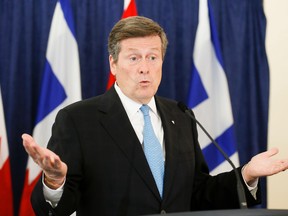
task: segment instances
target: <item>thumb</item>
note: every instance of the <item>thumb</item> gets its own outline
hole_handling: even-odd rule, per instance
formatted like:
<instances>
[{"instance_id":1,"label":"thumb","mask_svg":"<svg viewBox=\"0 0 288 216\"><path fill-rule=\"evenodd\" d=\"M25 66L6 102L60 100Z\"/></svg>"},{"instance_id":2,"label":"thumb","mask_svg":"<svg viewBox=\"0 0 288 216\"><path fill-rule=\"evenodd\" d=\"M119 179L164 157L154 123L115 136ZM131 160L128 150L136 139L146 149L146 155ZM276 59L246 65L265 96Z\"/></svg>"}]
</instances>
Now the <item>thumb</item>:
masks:
<instances>
[{"instance_id":1,"label":"thumb","mask_svg":"<svg viewBox=\"0 0 288 216\"><path fill-rule=\"evenodd\" d=\"M37 146L37 144L33 137L31 135L24 133L23 135L22 133L22 138L24 147L31 146L29 147L36 146Z\"/></svg>"},{"instance_id":2,"label":"thumb","mask_svg":"<svg viewBox=\"0 0 288 216\"><path fill-rule=\"evenodd\" d=\"M275 148L270 149L265 152L264 153L266 157L271 157L275 155L279 152L278 148L274 147Z\"/></svg>"},{"instance_id":3,"label":"thumb","mask_svg":"<svg viewBox=\"0 0 288 216\"><path fill-rule=\"evenodd\" d=\"M24 133L23 135L22 133L22 138L23 142L32 142L33 141L33 137L31 135Z\"/></svg>"},{"instance_id":4,"label":"thumb","mask_svg":"<svg viewBox=\"0 0 288 216\"><path fill-rule=\"evenodd\" d=\"M279 152L278 148L274 148L270 149L264 152L258 154L252 158L252 160L255 159L265 158L269 158L275 155Z\"/></svg>"}]
</instances>

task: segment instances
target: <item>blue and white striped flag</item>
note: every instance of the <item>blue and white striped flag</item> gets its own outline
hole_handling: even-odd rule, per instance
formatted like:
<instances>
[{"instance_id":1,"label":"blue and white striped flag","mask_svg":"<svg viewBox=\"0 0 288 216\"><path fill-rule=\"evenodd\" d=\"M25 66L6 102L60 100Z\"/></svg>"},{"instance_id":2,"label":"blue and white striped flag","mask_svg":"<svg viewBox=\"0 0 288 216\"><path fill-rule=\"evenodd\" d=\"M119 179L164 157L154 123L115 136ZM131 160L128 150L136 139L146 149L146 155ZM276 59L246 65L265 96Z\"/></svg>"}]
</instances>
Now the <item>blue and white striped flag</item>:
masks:
<instances>
[{"instance_id":1,"label":"blue and white striped flag","mask_svg":"<svg viewBox=\"0 0 288 216\"><path fill-rule=\"evenodd\" d=\"M191 82L188 102L188 106L193 109L197 119L201 123L224 150L236 166L239 165L238 153L237 153L234 133L233 118L228 85L226 75L223 69L223 63L220 51L219 41L217 36L216 27L213 18L211 8L208 0L199 0L199 21L197 29L194 47L193 58L194 63ZM227 171L232 169L221 154L211 142L207 136L198 127L199 138L199 142L212 175L216 174L223 171Z\"/></svg>"},{"instance_id":2,"label":"blue and white striped flag","mask_svg":"<svg viewBox=\"0 0 288 216\"><path fill-rule=\"evenodd\" d=\"M75 36L75 32L71 8L68 0L59 0L56 5L51 25L50 30L46 54L46 64L42 80L42 86L38 106L35 126L33 132L33 136L38 144L44 147L46 146L51 135L51 129L57 113L60 109L69 104L81 100L81 91L80 70L78 48L77 42ZM29 158L26 171L26 175L20 210L20 216L33 215L33 211L30 205L30 196L34 186L40 176L41 171L37 164L30 158Z\"/></svg>"}]
</instances>

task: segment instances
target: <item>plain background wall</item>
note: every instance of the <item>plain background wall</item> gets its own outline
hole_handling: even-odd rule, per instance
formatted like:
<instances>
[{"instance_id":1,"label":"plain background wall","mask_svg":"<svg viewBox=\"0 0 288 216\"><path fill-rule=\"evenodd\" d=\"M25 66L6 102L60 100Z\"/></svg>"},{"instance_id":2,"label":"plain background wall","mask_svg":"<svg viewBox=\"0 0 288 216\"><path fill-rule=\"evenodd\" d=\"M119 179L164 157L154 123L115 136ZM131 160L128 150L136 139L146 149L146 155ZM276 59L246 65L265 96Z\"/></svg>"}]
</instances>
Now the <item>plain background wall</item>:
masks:
<instances>
[{"instance_id":1,"label":"plain background wall","mask_svg":"<svg viewBox=\"0 0 288 216\"><path fill-rule=\"evenodd\" d=\"M264 8L267 19L267 30L266 45L270 71L270 105L268 135L268 148L278 147L280 151L278 158L288 158L288 0L264 0ZM282 209L288 209L288 170L275 176L268 177L268 208L273 209L279 208Z\"/></svg>"}]
</instances>

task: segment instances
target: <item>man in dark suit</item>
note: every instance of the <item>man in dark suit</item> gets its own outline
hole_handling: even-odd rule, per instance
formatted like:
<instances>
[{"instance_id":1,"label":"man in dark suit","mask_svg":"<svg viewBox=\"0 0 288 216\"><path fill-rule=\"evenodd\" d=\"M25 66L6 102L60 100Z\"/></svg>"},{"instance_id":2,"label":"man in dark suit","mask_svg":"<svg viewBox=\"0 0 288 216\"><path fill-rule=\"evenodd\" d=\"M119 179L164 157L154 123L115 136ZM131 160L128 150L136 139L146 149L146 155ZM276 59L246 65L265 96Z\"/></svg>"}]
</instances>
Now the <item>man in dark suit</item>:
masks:
<instances>
[{"instance_id":1,"label":"man in dark suit","mask_svg":"<svg viewBox=\"0 0 288 216\"><path fill-rule=\"evenodd\" d=\"M116 78L116 84L103 95L69 105L58 113L52 129L52 135L47 149L37 145L31 136L26 134L22 135L24 148L32 158L43 170L43 176L34 189L31 200L36 215L69 215L76 211L78 215L138 215L213 209L239 208L235 175L232 171L211 177L197 141L196 124L184 112L180 110L175 101L155 96L162 77L162 65L167 45L167 38L162 28L155 22L144 17L131 17L118 22L111 31L109 38L109 58L111 71ZM245 190L248 206L260 203L257 185L259 177L275 174L288 168L288 160L275 160L271 157L277 153L276 148L256 156L246 165L237 169L245 186ZM146 123L140 109L144 103L149 107L149 112L155 135L158 139L162 153L160 160L164 161L163 186L157 187L154 176L145 152L145 142L143 131Z\"/></svg>"}]
</instances>

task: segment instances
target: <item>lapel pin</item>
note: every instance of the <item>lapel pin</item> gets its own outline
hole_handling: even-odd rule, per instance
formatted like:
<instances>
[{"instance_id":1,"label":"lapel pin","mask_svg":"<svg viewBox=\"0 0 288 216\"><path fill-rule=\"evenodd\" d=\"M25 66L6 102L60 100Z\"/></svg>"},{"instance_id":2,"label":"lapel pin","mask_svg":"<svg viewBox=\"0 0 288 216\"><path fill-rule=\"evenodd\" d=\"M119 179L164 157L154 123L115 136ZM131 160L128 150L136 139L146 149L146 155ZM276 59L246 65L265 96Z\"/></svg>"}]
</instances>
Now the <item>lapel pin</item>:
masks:
<instances>
[{"instance_id":1,"label":"lapel pin","mask_svg":"<svg viewBox=\"0 0 288 216\"><path fill-rule=\"evenodd\" d=\"M170 121L173 123L171 124L175 124L174 120Z\"/></svg>"}]
</instances>

